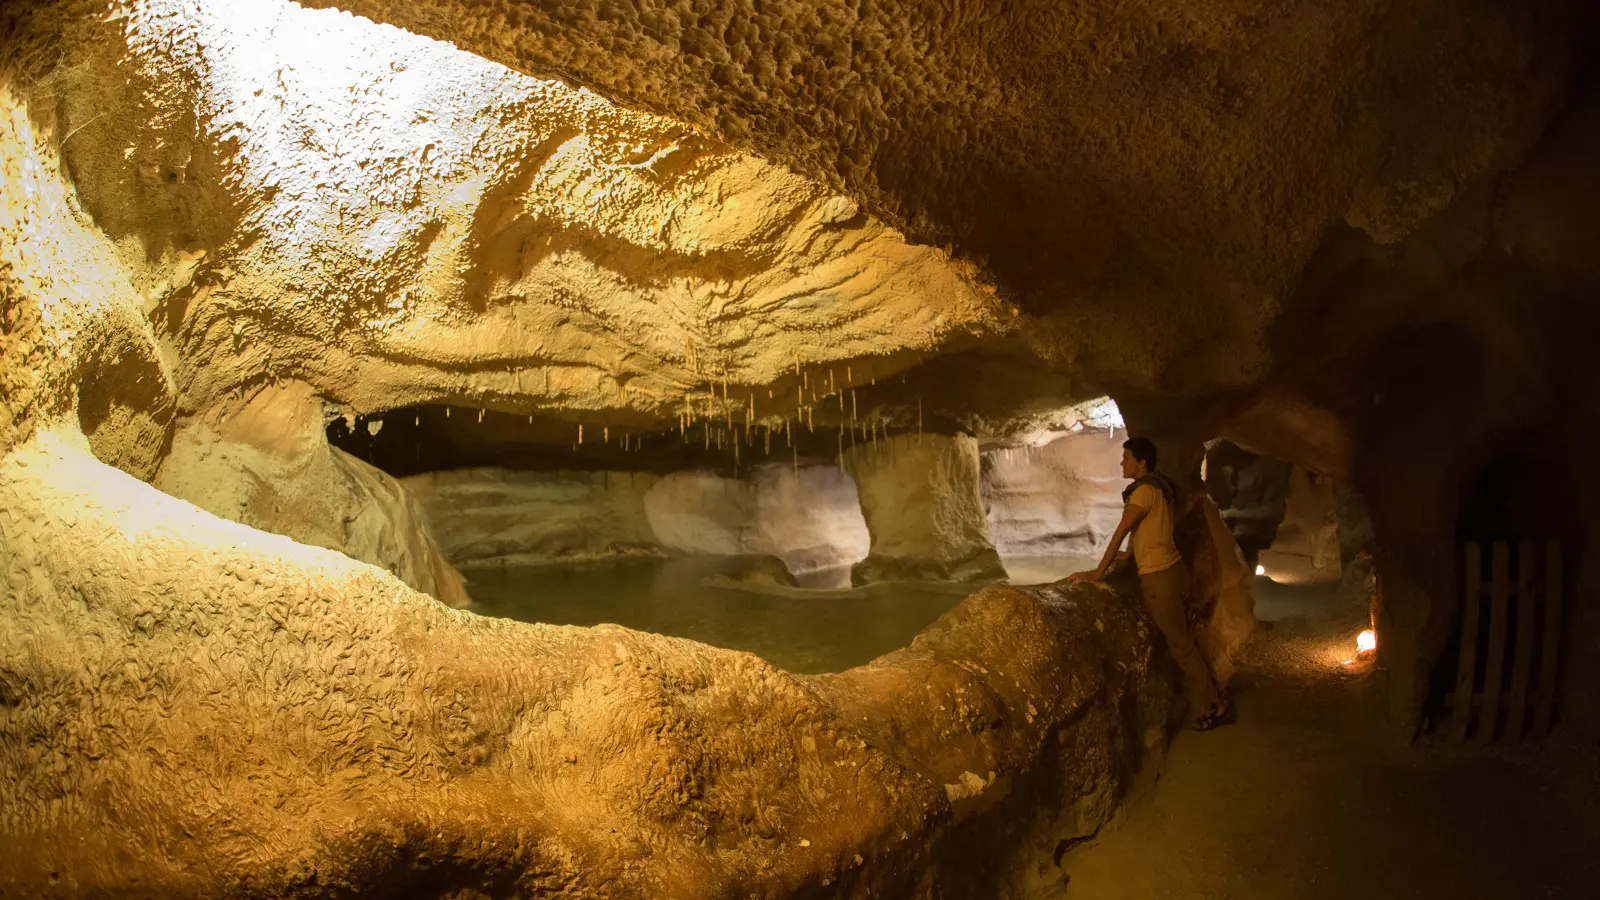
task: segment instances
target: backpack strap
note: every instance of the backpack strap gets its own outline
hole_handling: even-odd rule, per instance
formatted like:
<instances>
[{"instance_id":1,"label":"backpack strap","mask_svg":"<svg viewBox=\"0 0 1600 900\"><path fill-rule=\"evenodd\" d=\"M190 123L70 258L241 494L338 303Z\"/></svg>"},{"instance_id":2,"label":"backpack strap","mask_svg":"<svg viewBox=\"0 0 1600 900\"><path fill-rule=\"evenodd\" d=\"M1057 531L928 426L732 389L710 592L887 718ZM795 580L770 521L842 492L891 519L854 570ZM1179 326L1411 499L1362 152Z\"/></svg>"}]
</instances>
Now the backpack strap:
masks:
<instances>
[{"instance_id":1,"label":"backpack strap","mask_svg":"<svg viewBox=\"0 0 1600 900\"><path fill-rule=\"evenodd\" d=\"M1171 482L1164 476L1159 473L1153 472L1140 477L1129 484L1124 490L1122 495L1125 506L1129 503L1134 492L1139 486L1147 484L1156 488L1163 496L1170 509L1175 503L1175 491Z\"/></svg>"}]
</instances>

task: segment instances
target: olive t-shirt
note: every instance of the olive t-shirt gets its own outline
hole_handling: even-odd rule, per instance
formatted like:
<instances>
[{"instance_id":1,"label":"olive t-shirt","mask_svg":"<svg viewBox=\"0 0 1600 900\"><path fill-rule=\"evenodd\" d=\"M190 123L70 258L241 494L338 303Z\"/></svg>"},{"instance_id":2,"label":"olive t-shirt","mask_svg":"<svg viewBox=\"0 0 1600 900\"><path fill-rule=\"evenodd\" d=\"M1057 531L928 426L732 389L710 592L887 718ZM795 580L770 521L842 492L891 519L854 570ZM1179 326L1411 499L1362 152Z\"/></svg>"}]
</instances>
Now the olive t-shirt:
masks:
<instances>
[{"instance_id":1,"label":"olive t-shirt","mask_svg":"<svg viewBox=\"0 0 1600 900\"><path fill-rule=\"evenodd\" d=\"M1130 498L1129 505L1143 508L1149 511L1133 531L1132 548L1138 571L1142 575L1161 571L1179 562L1181 558L1174 543L1172 513L1164 494L1152 484L1142 484L1137 487Z\"/></svg>"}]
</instances>

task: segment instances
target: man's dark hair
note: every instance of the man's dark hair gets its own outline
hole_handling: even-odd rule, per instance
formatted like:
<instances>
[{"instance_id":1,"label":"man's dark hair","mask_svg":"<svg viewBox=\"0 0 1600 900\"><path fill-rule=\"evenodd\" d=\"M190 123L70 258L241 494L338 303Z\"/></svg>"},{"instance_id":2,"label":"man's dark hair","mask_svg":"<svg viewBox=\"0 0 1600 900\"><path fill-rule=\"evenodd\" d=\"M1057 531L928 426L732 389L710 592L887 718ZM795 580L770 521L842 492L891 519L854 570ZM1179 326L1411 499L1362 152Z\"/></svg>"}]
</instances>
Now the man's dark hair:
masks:
<instances>
[{"instance_id":1,"label":"man's dark hair","mask_svg":"<svg viewBox=\"0 0 1600 900\"><path fill-rule=\"evenodd\" d=\"M1144 463L1148 472L1156 471L1158 456L1157 449L1154 443L1146 437L1138 436L1125 441L1123 446L1133 458Z\"/></svg>"}]
</instances>

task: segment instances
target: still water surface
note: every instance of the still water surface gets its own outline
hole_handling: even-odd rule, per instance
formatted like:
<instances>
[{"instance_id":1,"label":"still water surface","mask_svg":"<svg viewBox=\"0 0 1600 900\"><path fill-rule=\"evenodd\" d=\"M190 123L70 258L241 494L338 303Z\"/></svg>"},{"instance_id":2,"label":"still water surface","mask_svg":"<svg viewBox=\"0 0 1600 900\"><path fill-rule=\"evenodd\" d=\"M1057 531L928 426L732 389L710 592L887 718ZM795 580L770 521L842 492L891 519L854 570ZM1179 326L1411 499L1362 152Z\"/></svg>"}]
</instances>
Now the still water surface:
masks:
<instances>
[{"instance_id":1,"label":"still water surface","mask_svg":"<svg viewBox=\"0 0 1600 900\"><path fill-rule=\"evenodd\" d=\"M907 645L918 632L978 588L974 586L902 583L855 590L829 589L764 592L706 584L706 578L750 570L753 561L729 556L634 560L569 566L514 566L478 569L467 572L475 613L532 622L587 626L608 623L755 653L779 667L797 673L837 672ZM1087 566L1081 558L1012 558L1005 561L1013 583L1030 584L1050 581ZM807 579L811 584L839 583L836 578Z\"/></svg>"}]
</instances>

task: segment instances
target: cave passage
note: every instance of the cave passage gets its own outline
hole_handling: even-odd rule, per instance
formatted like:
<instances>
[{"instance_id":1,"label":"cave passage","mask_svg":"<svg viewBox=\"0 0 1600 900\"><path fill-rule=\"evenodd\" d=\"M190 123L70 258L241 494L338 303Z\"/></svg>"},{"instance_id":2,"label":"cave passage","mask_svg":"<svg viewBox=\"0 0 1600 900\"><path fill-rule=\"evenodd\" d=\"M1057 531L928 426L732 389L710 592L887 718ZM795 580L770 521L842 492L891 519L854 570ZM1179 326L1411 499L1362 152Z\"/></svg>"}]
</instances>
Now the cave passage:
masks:
<instances>
[{"instance_id":1,"label":"cave passage","mask_svg":"<svg viewBox=\"0 0 1600 900\"><path fill-rule=\"evenodd\" d=\"M1600 871L1600 388L1593 298L1600 295L1600 5L1588 0L1389 0L1035 4L828 0L718 4L488 0L10 0L0 22L0 897L863 898L1058 900L1593 897Z\"/></svg>"}]
</instances>

